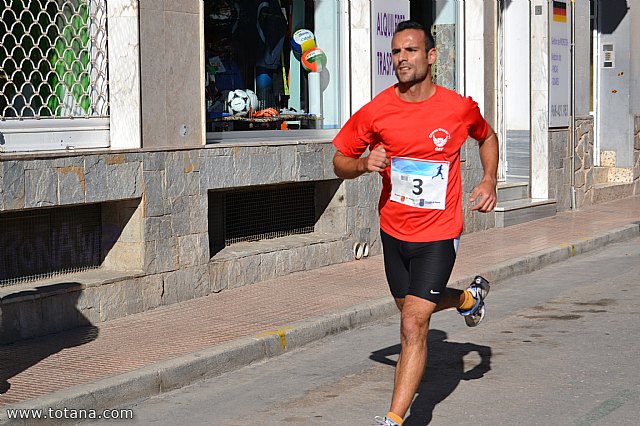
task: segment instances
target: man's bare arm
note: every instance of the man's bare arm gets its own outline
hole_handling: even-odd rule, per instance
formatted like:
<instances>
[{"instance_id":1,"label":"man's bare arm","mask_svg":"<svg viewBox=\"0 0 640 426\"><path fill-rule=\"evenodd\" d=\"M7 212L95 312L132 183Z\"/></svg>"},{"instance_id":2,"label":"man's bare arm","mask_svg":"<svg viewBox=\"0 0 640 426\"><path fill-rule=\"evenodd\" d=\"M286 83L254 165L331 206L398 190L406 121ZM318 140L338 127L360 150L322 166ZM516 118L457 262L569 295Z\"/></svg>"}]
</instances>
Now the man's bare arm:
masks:
<instances>
[{"instance_id":1,"label":"man's bare arm","mask_svg":"<svg viewBox=\"0 0 640 426\"><path fill-rule=\"evenodd\" d=\"M377 145L367 157L353 158L346 156L339 151L334 154L333 162L335 175L343 179L354 179L365 173L372 172L380 172L388 166L390 162L382 145Z\"/></svg>"},{"instance_id":2,"label":"man's bare arm","mask_svg":"<svg viewBox=\"0 0 640 426\"><path fill-rule=\"evenodd\" d=\"M484 172L483 178L479 184L473 189L470 199L470 203L475 203L471 209L486 213L492 211L496 204L497 200L496 190L497 180L498 154L498 141L497 136L493 130L489 128L489 132L486 138L480 142L479 149L480 157Z\"/></svg>"}]
</instances>

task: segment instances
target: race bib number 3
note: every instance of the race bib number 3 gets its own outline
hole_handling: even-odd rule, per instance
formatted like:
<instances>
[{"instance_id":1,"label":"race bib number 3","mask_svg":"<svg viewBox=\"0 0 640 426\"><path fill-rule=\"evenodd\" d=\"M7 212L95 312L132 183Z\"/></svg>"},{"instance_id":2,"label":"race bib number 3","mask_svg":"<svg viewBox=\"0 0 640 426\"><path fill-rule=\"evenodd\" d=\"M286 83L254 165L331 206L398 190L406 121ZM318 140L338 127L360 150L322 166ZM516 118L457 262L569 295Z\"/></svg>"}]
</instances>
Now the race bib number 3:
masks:
<instances>
[{"instance_id":1,"label":"race bib number 3","mask_svg":"<svg viewBox=\"0 0 640 426\"><path fill-rule=\"evenodd\" d=\"M393 157L391 167L391 200L418 208L441 210L445 209L446 194L448 181L449 163L445 162L420 160L398 157Z\"/></svg>"}]
</instances>

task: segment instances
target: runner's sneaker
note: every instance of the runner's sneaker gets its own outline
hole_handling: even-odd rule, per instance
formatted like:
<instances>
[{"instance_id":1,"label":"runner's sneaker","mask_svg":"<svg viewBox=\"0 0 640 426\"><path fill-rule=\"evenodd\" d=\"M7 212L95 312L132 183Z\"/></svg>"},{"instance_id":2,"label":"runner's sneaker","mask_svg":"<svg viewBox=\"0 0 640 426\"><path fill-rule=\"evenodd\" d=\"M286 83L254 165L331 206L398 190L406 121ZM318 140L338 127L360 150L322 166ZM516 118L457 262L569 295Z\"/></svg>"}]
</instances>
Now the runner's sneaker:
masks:
<instances>
[{"instance_id":1,"label":"runner's sneaker","mask_svg":"<svg viewBox=\"0 0 640 426\"><path fill-rule=\"evenodd\" d=\"M477 302L474 307L467 311L462 311L458 310L462 316L463 314L466 325L470 327L474 327L480 324L484 317L485 313L484 299L486 298L490 288L489 282L484 278L480 276L476 276L474 280L467 289L471 293Z\"/></svg>"},{"instance_id":2,"label":"runner's sneaker","mask_svg":"<svg viewBox=\"0 0 640 426\"><path fill-rule=\"evenodd\" d=\"M376 422L376 426L399 426L399 424L392 420L386 417L376 416L375 415L374 421Z\"/></svg>"}]
</instances>

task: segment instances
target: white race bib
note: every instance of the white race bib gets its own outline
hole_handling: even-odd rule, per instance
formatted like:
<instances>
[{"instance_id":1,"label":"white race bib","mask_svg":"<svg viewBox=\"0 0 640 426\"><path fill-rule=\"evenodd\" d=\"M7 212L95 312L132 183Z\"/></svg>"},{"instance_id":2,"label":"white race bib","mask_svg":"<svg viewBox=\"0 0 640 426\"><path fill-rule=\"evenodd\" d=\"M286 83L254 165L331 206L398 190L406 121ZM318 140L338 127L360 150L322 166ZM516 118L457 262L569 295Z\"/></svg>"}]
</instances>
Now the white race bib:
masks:
<instances>
[{"instance_id":1,"label":"white race bib","mask_svg":"<svg viewBox=\"0 0 640 426\"><path fill-rule=\"evenodd\" d=\"M440 210L444 210L445 206L449 167L449 162L420 160L400 157L393 157L391 161L391 200L405 204L413 207Z\"/></svg>"}]
</instances>

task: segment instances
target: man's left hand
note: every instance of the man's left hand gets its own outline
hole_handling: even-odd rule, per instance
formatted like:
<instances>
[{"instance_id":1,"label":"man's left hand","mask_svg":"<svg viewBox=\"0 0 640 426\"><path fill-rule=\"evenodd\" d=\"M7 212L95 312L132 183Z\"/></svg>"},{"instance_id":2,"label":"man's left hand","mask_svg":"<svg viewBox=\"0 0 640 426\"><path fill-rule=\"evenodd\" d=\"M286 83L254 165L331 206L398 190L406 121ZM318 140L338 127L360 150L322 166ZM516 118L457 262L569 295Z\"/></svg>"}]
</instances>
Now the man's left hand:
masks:
<instances>
[{"instance_id":1,"label":"man's left hand","mask_svg":"<svg viewBox=\"0 0 640 426\"><path fill-rule=\"evenodd\" d=\"M474 211L476 210L483 213L487 213L493 210L497 202L496 187L496 183L487 180L483 180L475 187L471 193L470 201L473 205L470 210Z\"/></svg>"}]
</instances>

